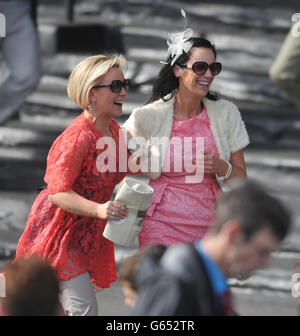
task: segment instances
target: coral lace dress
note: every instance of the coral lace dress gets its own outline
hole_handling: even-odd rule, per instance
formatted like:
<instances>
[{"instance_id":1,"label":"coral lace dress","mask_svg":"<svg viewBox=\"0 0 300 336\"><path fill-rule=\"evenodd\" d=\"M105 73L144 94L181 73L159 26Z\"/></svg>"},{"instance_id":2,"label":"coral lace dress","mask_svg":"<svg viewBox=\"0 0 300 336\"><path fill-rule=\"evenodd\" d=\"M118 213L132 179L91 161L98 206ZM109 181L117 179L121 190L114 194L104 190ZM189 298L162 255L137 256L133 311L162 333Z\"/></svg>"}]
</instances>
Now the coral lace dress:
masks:
<instances>
[{"instance_id":1,"label":"coral lace dress","mask_svg":"<svg viewBox=\"0 0 300 336\"><path fill-rule=\"evenodd\" d=\"M150 180L149 184L153 187L154 193L150 207L149 207L139 235L139 241L140 247L154 243L165 245L170 245L181 242L189 243L203 237L213 223L213 218L216 199L222 190L218 183L214 174L204 174L203 180L199 183L193 183L187 182L186 176L193 175L184 169L179 172L174 169L175 165L174 162L184 158L184 155L189 155L187 152L183 153L185 147L183 146L182 152L173 149L176 147L170 144L169 151L165 156L170 158L170 168L167 172L164 166L161 176L155 180ZM204 139L204 151L212 153L217 156L219 155L215 144L213 135L210 128L210 122L206 111L204 108L201 113L190 119L182 121L178 121L174 120L171 133L170 142L175 143L174 138L181 139L181 143L184 144L184 138L190 138L192 142L192 152L190 155L195 156L197 137Z\"/></svg>"},{"instance_id":2,"label":"coral lace dress","mask_svg":"<svg viewBox=\"0 0 300 336\"><path fill-rule=\"evenodd\" d=\"M104 203L110 200L115 186L124 178L126 173L118 171L119 124L111 119L110 128L116 145L116 172L106 171L102 173L97 169L96 160L99 155L104 149L97 149L96 143L102 136L101 131L96 128L91 120L87 119L82 112L54 142L48 154L46 175L44 179L47 185L46 189L39 193L31 209L25 230L20 239L17 248L16 257L25 256L36 254L48 259L57 272L59 280L68 280L82 273L89 272L93 283L100 287L105 288L109 287L111 282L116 281L116 273L113 242L109 241L102 235L106 222L105 220L72 214L52 204L48 198L49 194L73 190L85 198L100 203Z\"/></svg>"}]
</instances>

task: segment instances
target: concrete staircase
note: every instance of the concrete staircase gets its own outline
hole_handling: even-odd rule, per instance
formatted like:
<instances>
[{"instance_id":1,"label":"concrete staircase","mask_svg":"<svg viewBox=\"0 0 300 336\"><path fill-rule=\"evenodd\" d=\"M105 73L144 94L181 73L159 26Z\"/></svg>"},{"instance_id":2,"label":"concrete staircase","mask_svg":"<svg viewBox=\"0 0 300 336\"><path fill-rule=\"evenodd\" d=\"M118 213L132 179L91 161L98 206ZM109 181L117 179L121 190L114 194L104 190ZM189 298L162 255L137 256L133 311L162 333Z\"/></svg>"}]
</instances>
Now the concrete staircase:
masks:
<instances>
[{"instance_id":1,"label":"concrete staircase","mask_svg":"<svg viewBox=\"0 0 300 336\"><path fill-rule=\"evenodd\" d=\"M293 267L300 259L300 153L300 112L288 102L285 96L269 79L268 71L292 23L291 15L298 10L296 1L259 1L225 1L145 1L139 0L115 1L76 1L74 23L67 24L57 1L41 1L38 13L38 25L44 70L45 74L36 92L29 96L20 113L20 120L12 120L0 128L0 256L3 261L13 255L18 239L24 228L30 207L36 195L36 189L43 184L47 153L54 139L80 111L78 107L66 95L67 77L76 64L88 55L98 53L103 49L116 50L125 54L128 60L127 77L133 79L133 86L118 122L122 124L136 106L144 104L149 96L153 78L160 68L159 61L165 59L167 33L176 30L181 31L184 23L179 9L184 7L188 18L188 26L216 43L218 58L224 65L224 71L214 82L214 89L239 106L251 139L251 144L245 151L245 155L249 176L263 184L291 208L294 216L294 228L283 244L280 251L273 256L273 264L270 269L258 272L245 283L231 278L235 298L240 312L247 315L296 315L296 299L291 296ZM116 247L116 257L118 264L125 257L136 250Z\"/></svg>"}]
</instances>

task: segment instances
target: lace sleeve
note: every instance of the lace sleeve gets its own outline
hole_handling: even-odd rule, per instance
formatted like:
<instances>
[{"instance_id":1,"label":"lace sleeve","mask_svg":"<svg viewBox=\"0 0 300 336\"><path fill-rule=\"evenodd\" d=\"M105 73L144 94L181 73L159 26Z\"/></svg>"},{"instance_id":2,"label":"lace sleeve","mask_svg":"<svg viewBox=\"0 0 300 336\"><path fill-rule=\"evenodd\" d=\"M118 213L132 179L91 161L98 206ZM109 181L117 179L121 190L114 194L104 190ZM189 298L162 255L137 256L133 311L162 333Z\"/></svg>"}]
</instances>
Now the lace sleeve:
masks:
<instances>
[{"instance_id":1,"label":"lace sleeve","mask_svg":"<svg viewBox=\"0 0 300 336\"><path fill-rule=\"evenodd\" d=\"M56 193L71 190L74 183L80 173L83 162L88 156L90 147L91 140L86 132L82 132L78 131L71 134L63 134L58 138L56 139L49 152L47 160L47 168L45 177L45 181L48 186L49 193Z\"/></svg>"}]
</instances>

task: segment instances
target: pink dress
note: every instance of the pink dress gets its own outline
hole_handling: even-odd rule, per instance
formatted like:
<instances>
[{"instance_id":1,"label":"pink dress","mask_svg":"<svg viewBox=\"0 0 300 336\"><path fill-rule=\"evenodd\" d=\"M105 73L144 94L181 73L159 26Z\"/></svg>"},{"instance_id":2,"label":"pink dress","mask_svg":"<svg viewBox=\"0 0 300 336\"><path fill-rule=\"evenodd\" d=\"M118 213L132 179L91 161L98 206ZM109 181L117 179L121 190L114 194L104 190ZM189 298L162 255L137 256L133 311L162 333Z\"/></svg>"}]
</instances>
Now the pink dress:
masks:
<instances>
[{"instance_id":1,"label":"pink dress","mask_svg":"<svg viewBox=\"0 0 300 336\"><path fill-rule=\"evenodd\" d=\"M169 173L165 171L166 163L165 162L162 174L157 180L150 180L149 185L153 186L154 192L152 203L148 209L139 237L139 241L140 247L155 243L165 245L170 245L181 242L189 243L203 237L213 222L215 203L216 198L222 190L219 185L214 174L205 174L202 181L197 183L191 183L185 178L189 175L195 175L195 171L192 173L187 172L183 163L181 172L178 172L178 164L175 168L175 162L178 162L178 154L182 160L185 147L182 145L182 152L173 149L176 146L170 145L166 157L170 157ZM192 154L185 153L185 155L195 155L197 137L204 137L204 151L212 153L217 156L219 155L215 144L213 135L210 128L210 122L205 108L201 113L190 119L182 121L173 121L172 130L170 140L173 143L172 139L176 138L181 140L183 144L183 139L189 137L192 139Z\"/></svg>"}]
</instances>

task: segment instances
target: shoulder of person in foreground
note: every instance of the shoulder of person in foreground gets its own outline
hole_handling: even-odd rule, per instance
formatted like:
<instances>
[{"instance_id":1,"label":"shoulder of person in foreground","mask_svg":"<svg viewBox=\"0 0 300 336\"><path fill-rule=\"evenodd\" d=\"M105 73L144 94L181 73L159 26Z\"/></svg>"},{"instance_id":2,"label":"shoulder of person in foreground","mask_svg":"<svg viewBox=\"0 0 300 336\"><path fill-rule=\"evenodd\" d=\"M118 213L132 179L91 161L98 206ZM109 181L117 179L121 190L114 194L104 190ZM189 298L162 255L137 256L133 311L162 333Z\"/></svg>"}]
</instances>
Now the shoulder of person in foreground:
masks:
<instances>
[{"instance_id":1,"label":"shoulder of person in foreground","mask_svg":"<svg viewBox=\"0 0 300 336\"><path fill-rule=\"evenodd\" d=\"M181 313L181 307L184 302L184 296L182 292L180 279L167 270L162 268L157 258L149 255L144 258L137 273L137 284L138 298L135 307L132 312L132 316L168 316L185 315Z\"/></svg>"},{"instance_id":2,"label":"shoulder of person in foreground","mask_svg":"<svg viewBox=\"0 0 300 336\"><path fill-rule=\"evenodd\" d=\"M205 312L203 309L204 305L211 306L207 300L211 300L212 291L209 285L207 275L199 264L199 257L192 245L178 244L167 249L160 261L148 255L143 261L138 272L138 298L136 306L132 315L154 316L165 315L170 316L205 315L210 315L210 311ZM199 290L203 296L201 302L196 294Z\"/></svg>"}]
</instances>

